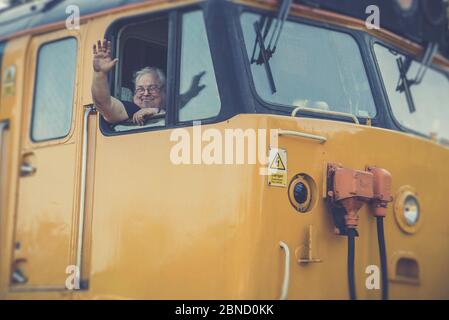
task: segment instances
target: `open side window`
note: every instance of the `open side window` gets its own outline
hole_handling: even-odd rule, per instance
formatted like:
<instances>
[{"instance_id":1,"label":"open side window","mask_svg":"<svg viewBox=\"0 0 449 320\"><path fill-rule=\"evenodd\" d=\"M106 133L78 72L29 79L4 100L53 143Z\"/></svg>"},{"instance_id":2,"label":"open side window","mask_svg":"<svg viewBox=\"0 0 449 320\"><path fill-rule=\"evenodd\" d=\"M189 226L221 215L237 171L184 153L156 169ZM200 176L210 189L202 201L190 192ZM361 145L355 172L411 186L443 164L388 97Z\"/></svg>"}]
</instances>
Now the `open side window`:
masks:
<instances>
[{"instance_id":1,"label":"open side window","mask_svg":"<svg viewBox=\"0 0 449 320\"><path fill-rule=\"evenodd\" d=\"M166 77L167 73L167 67L169 19L167 14L158 17L154 17L141 21L124 24L119 30L116 45L119 61L118 71L115 78L114 97L124 102L135 103L136 87L136 73L147 67L156 68L162 72ZM132 122L132 118L121 123L107 126L107 129L116 132L132 130L151 127L164 127L166 124L165 114L146 119L145 125L139 126ZM166 86L163 87L161 94L166 95Z\"/></svg>"},{"instance_id":2,"label":"open side window","mask_svg":"<svg viewBox=\"0 0 449 320\"><path fill-rule=\"evenodd\" d=\"M136 84L136 73L146 67L156 68L164 74L165 82L162 93L165 113L154 115L147 118L143 126L136 125L131 119L112 125L101 119L101 126L104 133L109 134L126 131L134 131L151 130L188 124L198 120L209 120L218 116L221 110L221 103L208 39L203 11L199 8L190 8L147 17L131 18L116 23L111 29L111 36L115 41L115 52L114 56L119 58L119 63L112 81L112 95L121 101L136 104L139 88Z\"/></svg>"}]
</instances>

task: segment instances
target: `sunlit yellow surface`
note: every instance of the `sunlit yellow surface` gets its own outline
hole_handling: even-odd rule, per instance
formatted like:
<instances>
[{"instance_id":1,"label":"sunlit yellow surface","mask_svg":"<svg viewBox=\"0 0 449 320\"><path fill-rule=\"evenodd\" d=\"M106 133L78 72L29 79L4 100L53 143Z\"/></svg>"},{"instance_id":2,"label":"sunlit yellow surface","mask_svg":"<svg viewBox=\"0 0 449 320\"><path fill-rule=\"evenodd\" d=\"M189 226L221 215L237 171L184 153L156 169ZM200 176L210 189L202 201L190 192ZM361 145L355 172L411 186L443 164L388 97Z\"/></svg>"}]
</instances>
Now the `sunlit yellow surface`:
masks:
<instances>
[{"instance_id":1,"label":"sunlit yellow surface","mask_svg":"<svg viewBox=\"0 0 449 320\"><path fill-rule=\"evenodd\" d=\"M449 187L449 149L431 141L402 133L350 123L269 115L239 115L227 121L201 128L216 128L223 134L225 129L280 129L298 131L327 137L326 143L295 137L279 137L279 147L288 150L288 183L296 174L305 173L316 182L318 199L309 213L298 213L288 201L288 188L268 187L267 177L259 174L260 165L175 165L170 162L170 150L175 143L170 141L171 129L110 137L104 136L97 127L98 115L90 119L85 235L83 253L83 277L89 280L89 290L72 292L65 290L66 266L75 263L78 224L83 106L91 103L91 44L103 36L106 29L117 18L144 12L135 10L88 20L76 34L65 30L14 39L7 44L2 68L15 63L17 69L17 95L1 99L0 119L10 119L11 123L2 157L2 194L0 225L0 298L5 299L197 299L276 299L280 297L284 268L284 254L279 245L282 240L289 246L291 254L289 299L348 299L346 268L347 239L334 235L332 220L323 197L327 162L338 162L347 167L363 170L369 164L387 169L393 175L393 194L405 185L413 187L420 201L421 225L416 234L405 234L396 224L391 203L384 223L390 272L390 297L398 299L449 298L449 282L445 273L449 262L449 219L447 215L447 191ZM38 44L75 34L79 38L77 84L72 131L67 138L48 143L34 144L28 138L36 53ZM366 266L379 264L375 219L365 205L360 213L360 237L356 239L356 280L358 297L362 299L380 299L380 291L365 289ZM419 266L419 281L407 281L395 275L396 262L402 257L414 259ZM23 268L30 281L24 286L10 285L11 265L16 258L27 258ZM307 243L309 226L313 225L313 253L322 263L300 264L296 262ZM31 177L20 177L18 169L24 157L30 155L38 171ZM148 12L169 7L160 5L143 10ZM17 241L21 243L20 250L14 249Z\"/></svg>"}]
</instances>

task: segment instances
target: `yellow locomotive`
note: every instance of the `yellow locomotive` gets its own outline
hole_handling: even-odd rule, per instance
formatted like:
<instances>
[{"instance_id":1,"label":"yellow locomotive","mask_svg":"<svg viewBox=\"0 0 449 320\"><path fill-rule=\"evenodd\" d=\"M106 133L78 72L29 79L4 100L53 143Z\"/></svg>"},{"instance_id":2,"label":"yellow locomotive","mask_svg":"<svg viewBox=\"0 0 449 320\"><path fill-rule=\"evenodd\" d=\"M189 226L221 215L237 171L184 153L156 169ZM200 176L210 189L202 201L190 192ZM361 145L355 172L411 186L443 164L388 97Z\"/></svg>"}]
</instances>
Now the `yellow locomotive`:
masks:
<instances>
[{"instance_id":1,"label":"yellow locomotive","mask_svg":"<svg viewBox=\"0 0 449 320\"><path fill-rule=\"evenodd\" d=\"M446 1L217 0L77 1L41 0L0 11L0 299L243 299L448 299L449 231L446 203L449 191L449 35ZM134 71L153 65L166 73L166 111L163 117L151 118L142 127L131 123L109 124L96 109L91 95L93 44L104 38L111 41L112 55L120 60L107 79L112 97L132 102ZM193 78L202 89L183 104L183 93L188 92ZM250 152L256 144L258 157Z\"/></svg>"}]
</instances>

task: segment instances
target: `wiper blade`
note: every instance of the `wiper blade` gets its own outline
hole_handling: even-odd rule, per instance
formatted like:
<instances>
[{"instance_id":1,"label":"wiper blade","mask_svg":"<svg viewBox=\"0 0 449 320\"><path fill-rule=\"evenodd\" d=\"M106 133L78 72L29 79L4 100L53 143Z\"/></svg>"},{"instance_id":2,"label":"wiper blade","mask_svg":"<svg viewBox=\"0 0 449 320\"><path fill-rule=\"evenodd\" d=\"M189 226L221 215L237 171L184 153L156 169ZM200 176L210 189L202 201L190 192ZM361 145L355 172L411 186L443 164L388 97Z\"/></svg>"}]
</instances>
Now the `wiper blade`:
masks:
<instances>
[{"instance_id":1,"label":"wiper blade","mask_svg":"<svg viewBox=\"0 0 449 320\"><path fill-rule=\"evenodd\" d=\"M416 112L416 110L410 88L413 85L419 85L424 78L426 72L430 66L434 57L438 51L438 43L429 43L424 54L421 64L416 75L414 79L407 79L407 73L410 68L413 60L409 57L405 58L405 62L401 57L397 58L397 63L400 74L400 78L397 86L396 91L401 92L405 92L406 97L409 107L410 113Z\"/></svg>"},{"instance_id":2,"label":"wiper blade","mask_svg":"<svg viewBox=\"0 0 449 320\"><path fill-rule=\"evenodd\" d=\"M273 20L272 18L267 19L264 15L259 22L254 22L254 29L256 34L256 38L251 57L251 64L255 63L259 65L264 64L272 93L276 93L276 88L270 66L269 61L276 50L284 24L287 18L293 0L282 0L280 5L273 32L272 32L268 46L265 45L265 41L271 29ZM257 46L259 49L259 54L257 59L255 59Z\"/></svg>"},{"instance_id":3,"label":"wiper blade","mask_svg":"<svg viewBox=\"0 0 449 320\"><path fill-rule=\"evenodd\" d=\"M396 90L396 91L401 92L405 92L406 99L408 104L410 113L415 113L416 109L410 89L411 81L407 79L407 72L411 64L411 59L405 61L407 62L404 62L402 58L403 57L399 57L396 61L397 61L398 69L399 69L400 77Z\"/></svg>"},{"instance_id":4,"label":"wiper blade","mask_svg":"<svg viewBox=\"0 0 449 320\"><path fill-rule=\"evenodd\" d=\"M263 37L263 43L265 43L265 40L271 27L272 22L272 18L267 19L267 17L266 16L262 16L258 24L259 28L261 34L263 32L260 30L264 30ZM254 44L251 57L251 64L255 63L259 65L263 63L263 59L261 50L259 44L259 57L255 60L256 51L259 42L256 36L256 42L255 40ZM267 56L269 54L266 49L265 52Z\"/></svg>"},{"instance_id":5,"label":"wiper blade","mask_svg":"<svg viewBox=\"0 0 449 320\"><path fill-rule=\"evenodd\" d=\"M272 24L273 20L272 18L267 19L264 15L259 22L260 32L263 36L263 38L265 49L265 56L269 59L271 58L276 50L283 28L284 24L287 19L290 8L293 0L281 0L281 2L275 24L273 32L272 33L267 47L265 44L265 40L271 29ZM259 51L259 55L257 59L255 59L255 52L257 44L256 42L253 48L252 57L251 59L252 63L263 64L263 53Z\"/></svg>"},{"instance_id":6,"label":"wiper blade","mask_svg":"<svg viewBox=\"0 0 449 320\"><path fill-rule=\"evenodd\" d=\"M256 43L257 41L259 45L260 53L265 69L272 93L273 94L277 91L276 88L273 76L269 62L269 58L267 55L267 51L266 51L264 43L259 24L260 23L256 21L254 24L254 27L256 35Z\"/></svg>"}]
</instances>

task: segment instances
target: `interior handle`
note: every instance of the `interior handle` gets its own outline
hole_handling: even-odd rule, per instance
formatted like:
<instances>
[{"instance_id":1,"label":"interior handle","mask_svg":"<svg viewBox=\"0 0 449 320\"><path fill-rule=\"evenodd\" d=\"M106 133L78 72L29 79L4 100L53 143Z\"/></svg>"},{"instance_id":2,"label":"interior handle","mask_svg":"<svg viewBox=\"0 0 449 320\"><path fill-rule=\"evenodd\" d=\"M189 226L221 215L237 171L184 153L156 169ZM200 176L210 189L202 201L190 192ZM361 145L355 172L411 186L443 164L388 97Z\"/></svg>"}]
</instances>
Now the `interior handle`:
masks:
<instances>
[{"instance_id":1,"label":"interior handle","mask_svg":"<svg viewBox=\"0 0 449 320\"><path fill-rule=\"evenodd\" d=\"M21 167L20 168L20 175L23 177L34 175L37 170L36 167L35 167L29 163L22 163Z\"/></svg>"}]
</instances>

